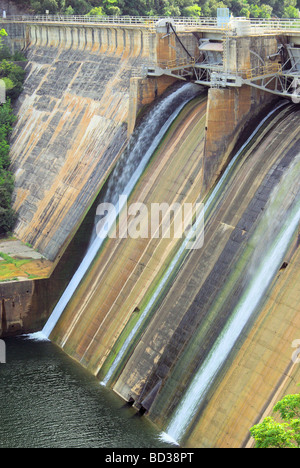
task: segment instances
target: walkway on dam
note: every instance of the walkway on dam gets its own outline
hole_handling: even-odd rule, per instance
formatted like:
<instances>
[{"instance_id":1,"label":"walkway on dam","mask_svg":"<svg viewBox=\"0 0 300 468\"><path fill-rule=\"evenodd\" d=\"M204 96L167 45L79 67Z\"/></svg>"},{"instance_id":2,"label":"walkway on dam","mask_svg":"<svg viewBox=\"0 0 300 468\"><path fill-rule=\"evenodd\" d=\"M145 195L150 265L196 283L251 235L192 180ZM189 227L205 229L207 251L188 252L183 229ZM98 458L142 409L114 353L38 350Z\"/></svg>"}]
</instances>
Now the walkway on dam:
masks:
<instances>
[{"instance_id":1,"label":"walkway on dam","mask_svg":"<svg viewBox=\"0 0 300 468\"><path fill-rule=\"evenodd\" d=\"M160 20L171 20L175 24L177 32L207 32L211 31L216 32L220 32L228 30L228 22L223 22L218 18L214 18L202 17L198 18L180 17L168 17L118 16L81 16L47 15L20 15L16 16L10 16L3 18L3 22L7 21L11 22L40 23L51 23L93 25L113 26L116 27L120 26L128 28L132 27L145 28L153 30ZM251 34L256 35L282 34L287 35L300 35L300 19L261 19L234 18L234 21L244 21L251 24Z\"/></svg>"}]
</instances>

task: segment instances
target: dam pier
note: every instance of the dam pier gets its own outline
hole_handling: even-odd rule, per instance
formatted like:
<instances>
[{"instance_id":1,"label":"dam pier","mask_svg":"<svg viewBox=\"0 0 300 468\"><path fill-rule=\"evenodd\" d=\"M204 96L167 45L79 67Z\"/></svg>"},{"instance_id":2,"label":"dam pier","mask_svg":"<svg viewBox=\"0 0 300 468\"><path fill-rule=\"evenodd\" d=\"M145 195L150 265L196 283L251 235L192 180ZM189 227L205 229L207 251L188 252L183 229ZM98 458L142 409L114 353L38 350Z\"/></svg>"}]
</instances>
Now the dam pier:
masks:
<instances>
[{"instance_id":1,"label":"dam pier","mask_svg":"<svg viewBox=\"0 0 300 468\"><path fill-rule=\"evenodd\" d=\"M183 447L237 448L254 446L248 430L272 411L272 402L288 393L297 393L300 371L293 359L293 343L300 338L299 302L300 142L300 20L230 18L228 11L219 11L218 18L69 17L59 16L10 16L0 22L9 35L5 40L10 50L23 50L27 58L25 87L16 104L17 118L11 140L11 168L15 177L14 207L19 216L13 233L17 241L6 240L1 244L0 253L28 262L25 267L0 269L0 337L5 338L28 334L47 338L158 427ZM185 237L162 236L168 220L172 233L176 223L174 207L203 205L201 224L195 216L185 229ZM106 203L116 207L111 226L122 236L99 235L100 209ZM162 210L155 233L148 233L149 214L154 203ZM203 236L202 248L186 248L194 234ZM126 195L126 206L118 202Z\"/></svg>"}]
</instances>

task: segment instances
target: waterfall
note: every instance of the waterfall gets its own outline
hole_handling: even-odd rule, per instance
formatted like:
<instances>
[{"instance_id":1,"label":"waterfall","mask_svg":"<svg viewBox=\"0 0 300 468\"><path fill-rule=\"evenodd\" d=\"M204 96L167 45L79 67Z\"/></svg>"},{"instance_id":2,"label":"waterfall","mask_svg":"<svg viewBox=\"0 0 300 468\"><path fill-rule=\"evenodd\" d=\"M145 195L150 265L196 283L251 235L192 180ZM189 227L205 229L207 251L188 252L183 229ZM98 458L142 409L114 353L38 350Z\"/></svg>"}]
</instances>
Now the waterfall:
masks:
<instances>
[{"instance_id":1,"label":"waterfall","mask_svg":"<svg viewBox=\"0 0 300 468\"><path fill-rule=\"evenodd\" d=\"M28 336L32 339L48 339L62 314L101 247L110 229L114 224L123 207L118 202L120 195L125 195L121 199L125 200L131 193L167 130L183 108L187 103L202 92L202 88L197 85L188 83L175 90L173 93L163 99L159 102L141 125L134 137L120 158L107 184L105 196L105 202L115 205L115 213L116 217L109 217L109 225L106 224L98 234L94 236L85 256L57 304L42 331Z\"/></svg>"},{"instance_id":2,"label":"waterfall","mask_svg":"<svg viewBox=\"0 0 300 468\"><path fill-rule=\"evenodd\" d=\"M138 331L142 326L145 319L163 290L173 272L183 260L183 256L186 251L188 243L190 245L195 235L197 239L201 238L201 234L197 230L204 228L200 216L185 238L154 292L136 324L131 331L118 353L103 380L101 385L107 385L126 352L132 340ZM247 146L259 132L268 120L280 109L286 105L285 103L281 103L266 116L236 154L227 167L222 177L215 187L208 199L204 205L204 211L203 215L208 212L211 206L218 197L228 178L233 167Z\"/></svg>"},{"instance_id":3,"label":"waterfall","mask_svg":"<svg viewBox=\"0 0 300 468\"><path fill-rule=\"evenodd\" d=\"M190 385L186 391L166 431L168 437L177 441L181 440L218 373L224 364L244 328L264 297L273 279L281 265L285 254L298 227L300 219L300 183L298 175L300 168L300 156L299 154L294 163L287 171L282 181L273 193L266 212L261 221L254 236L254 249L251 262L250 275L248 286L219 337L214 345L205 361L194 377Z\"/></svg>"}]
</instances>

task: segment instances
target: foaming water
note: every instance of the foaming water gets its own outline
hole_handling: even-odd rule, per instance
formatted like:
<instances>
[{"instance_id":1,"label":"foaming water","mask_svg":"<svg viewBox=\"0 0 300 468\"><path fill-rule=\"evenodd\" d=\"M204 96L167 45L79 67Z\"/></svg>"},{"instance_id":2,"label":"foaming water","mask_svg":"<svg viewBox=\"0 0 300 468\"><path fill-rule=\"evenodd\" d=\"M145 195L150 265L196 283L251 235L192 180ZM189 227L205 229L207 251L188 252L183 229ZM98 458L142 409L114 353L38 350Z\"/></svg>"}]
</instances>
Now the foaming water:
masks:
<instances>
[{"instance_id":1,"label":"foaming water","mask_svg":"<svg viewBox=\"0 0 300 468\"><path fill-rule=\"evenodd\" d=\"M29 339L35 341L42 341L40 342L46 341L50 341L43 332L34 332L36 333L26 334L22 335L24 339Z\"/></svg>"},{"instance_id":2,"label":"foaming water","mask_svg":"<svg viewBox=\"0 0 300 468\"><path fill-rule=\"evenodd\" d=\"M163 433L160 433L159 438L161 441L166 443L171 444L175 446L179 446L179 444L175 439L165 432L161 432Z\"/></svg>"}]
</instances>

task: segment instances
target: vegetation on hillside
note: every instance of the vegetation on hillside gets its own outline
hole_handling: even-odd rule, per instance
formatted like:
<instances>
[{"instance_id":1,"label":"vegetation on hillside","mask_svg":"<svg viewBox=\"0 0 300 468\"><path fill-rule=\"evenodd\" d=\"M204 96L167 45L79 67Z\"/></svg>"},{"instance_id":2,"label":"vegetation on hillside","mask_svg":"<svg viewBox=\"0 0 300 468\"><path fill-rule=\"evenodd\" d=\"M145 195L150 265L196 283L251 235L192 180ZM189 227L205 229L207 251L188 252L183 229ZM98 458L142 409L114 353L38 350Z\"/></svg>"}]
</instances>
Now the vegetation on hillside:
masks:
<instances>
[{"instance_id":1,"label":"vegetation on hillside","mask_svg":"<svg viewBox=\"0 0 300 468\"><path fill-rule=\"evenodd\" d=\"M299 17L300 0L189 0L30 0L30 2L23 0L15 0L15 3L23 8L30 4L31 12L39 14L45 14L46 10L51 14L61 13L59 14L80 15L92 14L99 15L113 15L154 16L158 15L171 16L198 16L215 17L217 13L217 8L229 7L235 17L244 16L258 18L282 17L295 18Z\"/></svg>"},{"instance_id":2,"label":"vegetation on hillside","mask_svg":"<svg viewBox=\"0 0 300 468\"><path fill-rule=\"evenodd\" d=\"M272 416L266 417L261 423L254 426L249 430L256 443L255 448L300 448L300 394L294 394L292 395L287 395L280 401L276 404L273 410L274 417Z\"/></svg>"},{"instance_id":3,"label":"vegetation on hillside","mask_svg":"<svg viewBox=\"0 0 300 468\"><path fill-rule=\"evenodd\" d=\"M8 49L5 48L1 41L0 48L0 83L1 91L0 114L0 236L5 235L12 230L16 219L16 214L12 207L12 196L14 188L14 183L13 176L10 170L10 146L9 142L13 124L16 120L11 103L18 97L22 90L25 73L22 67L14 63L15 58L20 59L20 54L16 54L13 58ZM0 33L1 38L7 35L6 30L1 30Z\"/></svg>"}]
</instances>

